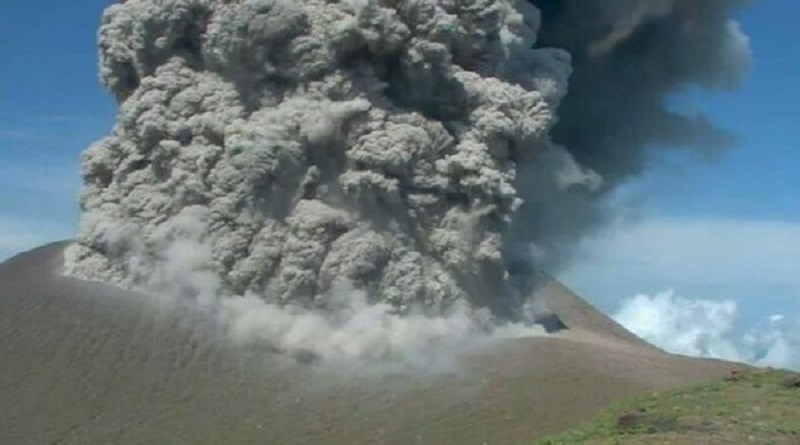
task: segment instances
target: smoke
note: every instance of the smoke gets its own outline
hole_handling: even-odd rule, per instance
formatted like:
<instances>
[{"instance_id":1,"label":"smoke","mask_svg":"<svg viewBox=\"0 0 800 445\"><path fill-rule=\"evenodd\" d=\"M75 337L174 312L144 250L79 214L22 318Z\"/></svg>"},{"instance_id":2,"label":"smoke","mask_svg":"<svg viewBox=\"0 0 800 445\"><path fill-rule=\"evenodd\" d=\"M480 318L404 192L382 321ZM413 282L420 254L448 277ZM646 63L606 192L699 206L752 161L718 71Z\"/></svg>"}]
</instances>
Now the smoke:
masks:
<instances>
[{"instance_id":1,"label":"smoke","mask_svg":"<svg viewBox=\"0 0 800 445\"><path fill-rule=\"evenodd\" d=\"M531 320L529 300L536 282L536 271L563 266L575 241L606 218L603 201L609 190L644 167L647 147L658 142L706 147L728 139L704 120L669 113L664 103L668 94L690 84L712 87L732 87L749 61L747 40L727 17L738 2L629 2L482 0L304 0L131 0L106 9L100 31L100 79L119 101L118 119L112 133L85 151L82 164L81 224L77 242L67 250L67 272L79 277L153 289L178 289L173 277L203 273L184 295L248 296L271 308L291 307L326 315L338 311L337 283L345 282L359 294L357 306L392 316L451 316L453 310L475 319L485 308L498 320ZM189 244L192 254L177 254Z\"/></svg>"},{"instance_id":2,"label":"smoke","mask_svg":"<svg viewBox=\"0 0 800 445\"><path fill-rule=\"evenodd\" d=\"M617 322L652 344L673 353L699 357L709 357L750 363L756 365L800 369L800 325L797 321L780 314L773 315L758 326L749 327L743 335L739 335L739 308L734 300L687 299L676 295L674 291L670 290L653 296L640 294L623 302L614 317Z\"/></svg>"},{"instance_id":3,"label":"smoke","mask_svg":"<svg viewBox=\"0 0 800 445\"><path fill-rule=\"evenodd\" d=\"M302 363L313 363L323 366L326 371L379 375L386 372L412 372L417 375L459 372L461 357L492 346L496 340L545 335L545 327L516 323L496 323L487 310L476 310L459 301L440 313L434 313L422 306L417 306L401 315L387 302L369 302L364 291L355 288L346 280L334 282L322 297L327 299L326 311L314 310L296 303L280 304L265 302L262 296L253 293L237 296L227 294L218 275L202 268L212 262L210 249L202 244L182 238L165 249L163 265L150 279L151 301L167 308L187 310L204 315L212 321L228 340L237 345L284 356Z\"/></svg>"},{"instance_id":4,"label":"smoke","mask_svg":"<svg viewBox=\"0 0 800 445\"><path fill-rule=\"evenodd\" d=\"M655 151L680 148L707 154L736 144L733 135L717 128L703 114L683 115L668 107L669 95L694 87L728 90L735 88L743 79L751 64L750 41L730 15L749 1L743 0L698 1L684 0L623 0L605 1L583 0L531 0L541 11L542 25L536 47L561 47L571 53L573 73L569 80L569 91L558 108L558 121L551 131L551 139L565 148L579 164L603 177L602 187L592 196L574 195L539 198L547 200L544 211L538 206L527 206L525 225L534 228L534 238L543 242L553 251L562 253L560 265L569 259L570 249L581 235L612 219L605 200L616 187L632 179L646 168Z\"/></svg>"}]
</instances>

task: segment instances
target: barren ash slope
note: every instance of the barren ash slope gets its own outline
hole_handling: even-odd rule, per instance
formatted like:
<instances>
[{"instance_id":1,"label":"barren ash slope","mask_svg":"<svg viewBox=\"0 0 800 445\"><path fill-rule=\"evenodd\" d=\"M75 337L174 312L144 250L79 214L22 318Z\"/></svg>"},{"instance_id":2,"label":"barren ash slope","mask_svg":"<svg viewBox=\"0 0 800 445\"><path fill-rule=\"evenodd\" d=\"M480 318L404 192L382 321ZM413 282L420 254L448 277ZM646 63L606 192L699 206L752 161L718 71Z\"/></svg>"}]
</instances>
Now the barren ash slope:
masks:
<instances>
[{"instance_id":1,"label":"barren ash slope","mask_svg":"<svg viewBox=\"0 0 800 445\"><path fill-rule=\"evenodd\" d=\"M570 427L617 397L725 374L732 364L671 356L644 343L540 272L562 268L579 238L613 216L604 198L647 165L648 147L664 145L703 149L724 146L730 138L703 119L678 116L664 106L666 94L684 86L734 87L750 62L748 40L728 17L740 1L450 1L131 0L107 8L99 33L101 80L119 101L119 116L113 131L84 152L81 226L75 242L50 245L21 255L0 266L0 350L5 364L0 377L3 443L141 443L432 444L509 443Z\"/></svg>"},{"instance_id":2,"label":"barren ash slope","mask_svg":"<svg viewBox=\"0 0 800 445\"><path fill-rule=\"evenodd\" d=\"M154 443L195 444L518 444L575 426L615 400L655 389L663 389L724 375L739 365L669 355L637 341L620 337L621 328L554 282L547 294L563 319L589 322L557 335L510 339L465 356L457 373L421 374L410 372L363 375L328 372L258 348L235 346L221 338L209 318L178 308L143 303L139 294L59 275L63 243L46 246L23 254L0 266L0 353L4 359L0 381L0 411L0 442L10 444L150 444Z\"/></svg>"}]
</instances>

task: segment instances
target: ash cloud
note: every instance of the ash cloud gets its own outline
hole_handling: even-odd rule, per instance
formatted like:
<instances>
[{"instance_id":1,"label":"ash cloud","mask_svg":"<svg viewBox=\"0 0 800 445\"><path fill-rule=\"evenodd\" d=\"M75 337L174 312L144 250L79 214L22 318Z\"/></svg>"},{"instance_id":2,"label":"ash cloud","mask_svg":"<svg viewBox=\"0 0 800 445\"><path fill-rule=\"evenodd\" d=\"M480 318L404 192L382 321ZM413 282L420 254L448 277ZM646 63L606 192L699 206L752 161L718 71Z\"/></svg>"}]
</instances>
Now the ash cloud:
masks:
<instances>
[{"instance_id":1,"label":"ash cloud","mask_svg":"<svg viewBox=\"0 0 800 445\"><path fill-rule=\"evenodd\" d=\"M693 87L723 90L734 89L740 84L752 64L749 40L731 16L735 11L751 2L744 0L703 1L677 0L625 0L603 1L581 0L530 0L541 11L542 25L536 47L561 47L571 53L573 73L569 80L569 90L557 110L558 121L550 133L552 141L564 147L580 165L600 175L604 181L594 195L574 194L551 203L549 194L542 197L548 205L547 212L530 205L523 222L534 229L534 238L546 240L551 250L563 254L556 263L562 264L569 259L569 249L580 235L600 226L611 217L602 200L619 185L633 178L645 169L654 151L680 149L704 153L718 151L735 145L735 136L717 127L704 115L683 115L671 109L667 103L668 95ZM522 180L536 182L536 178L530 174Z\"/></svg>"},{"instance_id":2,"label":"ash cloud","mask_svg":"<svg viewBox=\"0 0 800 445\"><path fill-rule=\"evenodd\" d=\"M99 34L101 80L119 101L118 121L110 135L91 146L83 155L82 220L77 242L66 251L68 274L140 288L167 288L187 295L248 296L272 307L297 307L321 313L337 311L336 283L346 282L361 294L366 308L376 304L397 316L420 312L437 317L457 307L490 311L496 319L525 320L538 269L554 270L568 260L571 245L604 220L603 197L621 181L641 170L652 143L707 147L728 139L705 121L678 116L663 105L667 94L691 83L709 87L732 87L749 61L747 40L727 18L739 2L633 1L620 2L479 0L305 0L130 0L106 9ZM198 246L202 254L175 255L176 246ZM172 278L177 275L198 278L186 284Z\"/></svg>"},{"instance_id":3,"label":"ash cloud","mask_svg":"<svg viewBox=\"0 0 800 445\"><path fill-rule=\"evenodd\" d=\"M569 84L569 93L559 108L559 122L552 131L554 141L567 147L580 163L596 171L613 184L618 180L640 172L646 163L647 149L657 144L707 150L723 147L732 142L732 136L716 128L704 117L680 115L667 107L665 101L668 94L693 85L707 88L732 89L739 85L751 64L749 41L736 22L730 18L733 11L747 2L740 0L709 1L659 0L652 1L628 0L601 2L586 0L555 1L533 0L542 10L544 24L537 45L562 47L572 53L574 72Z\"/></svg>"}]
</instances>

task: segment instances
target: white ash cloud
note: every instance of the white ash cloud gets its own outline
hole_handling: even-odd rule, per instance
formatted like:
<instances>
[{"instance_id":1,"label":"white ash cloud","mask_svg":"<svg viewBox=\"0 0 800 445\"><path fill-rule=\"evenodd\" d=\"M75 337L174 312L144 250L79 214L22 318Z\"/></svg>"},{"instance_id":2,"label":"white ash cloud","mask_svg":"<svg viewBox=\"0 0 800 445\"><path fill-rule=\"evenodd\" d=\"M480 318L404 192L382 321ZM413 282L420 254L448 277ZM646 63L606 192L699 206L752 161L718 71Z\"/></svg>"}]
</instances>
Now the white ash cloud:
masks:
<instances>
[{"instance_id":1,"label":"white ash cloud","mask_svg":"<svg viewBox=\"0 0 800 445\"><path fill-rule=\"evenodd\" d=\"M497 323L486 309L475 310L464 301L456 302L443 311L435 313L418 304L402 315L388 302L370 302L363 290L353 288L352 282L336 280L323 295L327 303L325 312L292 302L281 304L264 301L261 295L250 293L238 296L226 295L219 276L203 267L212 261L210 248L197 242L181 239L165 249L163 266L150 277L150 287L155 290L147 301L169 309L186 310L209 317L223 337L236 345L268 353L273 359L278 355L304 363L314 363L329 372L357 373L362 376L379 375L389 372L411 372L418 376L463 372L461 361L464 356L492 347L497 340L548 335L543 326L509 322Z\"/></svg>"},{"instance_id":2,"label":"white ash cloud","mask_svg":"<svg viewBox=\"0 0 800 445\"><path fill-rule=\"evenodd\" d=\"M724 20L734 2L720 2L718 7L680 8L677 0L653 9L633 0L606 10L586 34L568 27L597 9L594 2L577 2L564 14L551 2L547 8L519 0L305 0L130 0L106 9L100 30L100 77L121 104L113 133L88 148L83 157L82 220L77 242L67 250L67 273L88 279L116 282L125 286L176 289L174 274L202 273L209 283L190 283L187 293L249 296L269 305L335 310L334 284L345 280L369 303L402 315L424 308L427 314L446 314L455 307L486 308L497 318L523 319L537 269L554 269L563 263L579 236L604 219L599 204L607 191L636 169L649 142L683 142L697 126L671 115L667 126L657 99L687 83L720 87L731 68L746 62L747 42ZM691 19L706 30L676 34L675 45L705 42L702 49L666 52L656 37L637 43L644 33L664 37ZM575 110L590 99L610 102L590 109L611 113L594 125L582 121L598 117ZM609 97L614 88L631 81L635 94ZM174 255L185 244L201 247L203 255ZM676 73L667 72L679 61L697 65ZM646 60L623 54L632 45ZM619 73L624 60L633 72Z\"/></svg>"}]
</instances>

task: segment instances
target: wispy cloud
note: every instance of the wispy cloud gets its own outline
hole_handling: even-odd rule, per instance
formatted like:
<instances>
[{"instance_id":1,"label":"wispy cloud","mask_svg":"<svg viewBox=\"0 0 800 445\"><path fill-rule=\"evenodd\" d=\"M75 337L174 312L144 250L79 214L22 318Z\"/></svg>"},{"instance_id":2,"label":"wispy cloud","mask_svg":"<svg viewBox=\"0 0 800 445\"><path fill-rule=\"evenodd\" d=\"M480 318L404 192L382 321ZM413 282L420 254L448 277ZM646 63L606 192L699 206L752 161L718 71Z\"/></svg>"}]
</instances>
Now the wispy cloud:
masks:
<instances>
[{"instance_id":1,"label":"wispy cloud","mask_svg":"<svg viewBox=\"0 0 800 445\"><path fill-rule=\"evenodd\" d=\"M69 114L49 112L30 112L17 114L0 113L0 150L7 152L11 150L27 152L30 154L36 152L63 152L66 148L77 156L78 151L107 132L112 123L111 116L88 114Z\"/></svg>"},{"instance_id":2,"label":"wispy cloud","mask_svg":"<svg viewBox=\"0 0 800 445\"><path fill-rule=\"evenodd\" d=\"M735 220L692 220L671 219L648 222L617 231L609 237L596 239L587 244L587 249L596 252L602 251L603 259L636 263L642 268L656 269L672 274L681 276L683 280L714 281L730 283L753 279L800 285L800 227L800 223Z\"/></svg>"},{"instance_id":3,"label":"wispy cloud","mask_svg":"<svg viewBox=\"0 0 800 445\"><path fill-rule=\"evenodd\" d=\"M109 123L101 117L90 115L69 115L30 111L26 113L0 114L0 210L0 259L22 250L50 241L71 236L75 229L80 186L79 161L80 151L105 132Z\"/></svg>"},{"instance_id":4,"label":"wispy cloud","mask_svg":"<svg viewBox=\"0 0 800 445\"><path fill-rule=\"evenodd\" d=\"M35 194L38 199L43 197L52 198L68 203L76 202L81 181L78 171L78 162L31 161L27 164L15 163L10 163L0 166L0 186L7 195L30 195ZM0 209L1 213L6 209Z\"/></svg>"},{"instance_id":5,"label":"wispy cloud","mask_svg":"<svg viewBox=\"0 0 800 445\"><path fill-rule=\"evenodd\" d=\"M10 129L0 128L0 141L4 141L6 142L11 141L28 140L36 138L36 133L32 131L28 130L16 129Z\"/></svg>"},{"instance_id":6,"label":"wispy cloud","mask_svg":"<svg viewBox=\"0 0 800 445\"><path fill-rule=\"evenodd\" d=\"M746 311L771 309L787 305L800 306L800 222L694 219L662 219L629 225L587 242L574 264L559 277L579 291L595 298L607 311L615 307L621 295L631 295L644 291L652 293L673 287L698 295L724 295L739 302Z\"/></svg>"},{"instance_id":7,"label":"wispy cloud","mask_svg":"<svg viewBox=\"0 0 800 445\"><path fill-rule=\"evenodd\" d=\"M0 215L0 262L15 254L35 247L48 242L69 238L73 231L71 221L47 221L19 219Z\"/></svg>"}]
</instances>

